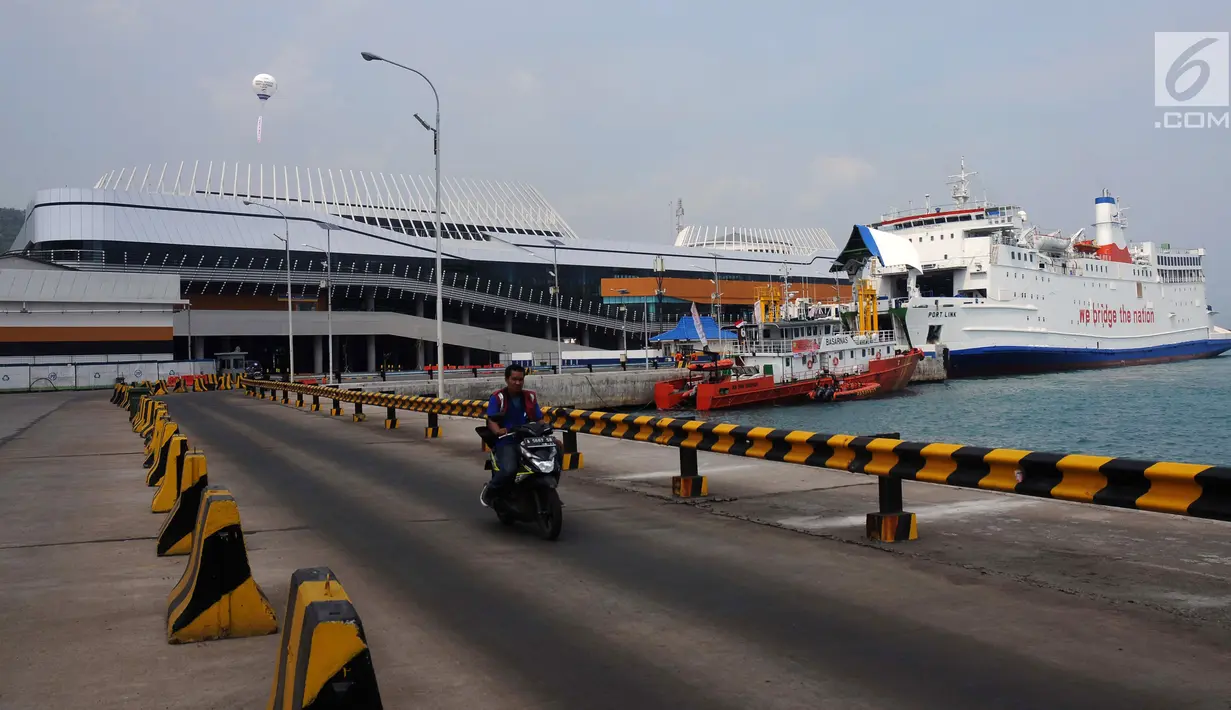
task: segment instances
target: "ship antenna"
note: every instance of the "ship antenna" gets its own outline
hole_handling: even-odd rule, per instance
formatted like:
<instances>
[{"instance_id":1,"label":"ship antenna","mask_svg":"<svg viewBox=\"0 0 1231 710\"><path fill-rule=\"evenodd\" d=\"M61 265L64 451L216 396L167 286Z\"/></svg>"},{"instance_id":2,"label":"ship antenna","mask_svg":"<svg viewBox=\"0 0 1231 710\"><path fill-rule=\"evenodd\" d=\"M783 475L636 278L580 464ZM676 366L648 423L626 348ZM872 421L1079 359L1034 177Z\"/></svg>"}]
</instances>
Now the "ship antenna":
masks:
<instances>
[{"instance_id":1,"label":"ship antenna","mask_svg":"<svg viewBox=\"0 0 1231 710\"><path fill-rule=\"evenodd\" d=\"M978 174L977 171L973 172L967 172L963 155L960 162L960 171L958 174L949 176L950 180L947 184L952 185L951 194L955 204L959 207L964 206L969 199L970 195L970 183L969 178Z\"/></svg>"}]
</instances>

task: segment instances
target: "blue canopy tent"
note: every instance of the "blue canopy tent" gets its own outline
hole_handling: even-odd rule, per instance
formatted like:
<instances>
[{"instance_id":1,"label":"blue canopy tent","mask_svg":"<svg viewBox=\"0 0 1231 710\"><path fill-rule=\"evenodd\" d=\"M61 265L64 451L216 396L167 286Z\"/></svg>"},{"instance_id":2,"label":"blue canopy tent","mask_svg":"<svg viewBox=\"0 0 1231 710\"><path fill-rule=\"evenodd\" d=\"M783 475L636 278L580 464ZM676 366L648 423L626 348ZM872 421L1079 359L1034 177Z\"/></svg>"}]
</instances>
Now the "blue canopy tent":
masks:
<instances>
[{"instance_id":1,"label":"blue canopy tent","mask_svg":"<svg viewBox=\"0 0 1231 710\"><path fill-rule=\"evenodd\" d=\"M680 319L676 327L659 335L650 338L651 342L670 342L691 341L696 342L701 340L698 334L692 316L685 316ZM734 333L729 331L720 331L714 319L709 316L702 316L700 319L703 331L707 340L737 340L738 336Z\"/></svg>"}]
</instances>

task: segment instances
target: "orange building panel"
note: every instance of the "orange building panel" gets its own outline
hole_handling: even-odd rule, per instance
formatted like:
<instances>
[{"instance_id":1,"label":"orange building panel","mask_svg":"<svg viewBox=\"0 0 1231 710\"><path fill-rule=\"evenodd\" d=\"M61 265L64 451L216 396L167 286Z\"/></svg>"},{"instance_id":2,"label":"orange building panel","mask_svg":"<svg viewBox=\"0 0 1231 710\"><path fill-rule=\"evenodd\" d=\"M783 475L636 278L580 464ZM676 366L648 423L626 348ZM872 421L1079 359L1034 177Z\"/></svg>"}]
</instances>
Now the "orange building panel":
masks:
<instances>
[{"instance_id":1,"label":"orange building panel","mask_svg":"<svg viewBox=\"0 0 1231 710\"><path fill-rule=\"evenodd\" d=\"M709 279L663 278L664 297L671 298L702 304L710 303L714 287ZM605 278L601 280L601 295L605 298L624 296L633 297L654 297L657 289L657 279L652 277L636 277L632 278ZM724 281L720 275L721 304L742 305L753 305L757 299L756 291L758 287L772 286L781 290L781 282L732 280ZM810 282L806 285L793 280L789 286L796 297L807 297L819 302L830 301L836 297L845 301L851 299L851 289L849 285L836 286L832 283ZM620 293L621 289L627 290L628 294Z\"/></svg>"},{"instance_id":2,"label":"orange building panel","mask_svg":"<svg viewBox=\"0 0 1231 710\"><path fill-rule=\"evenodd\" d=\"M84 342L173 341L173 327L93 327L5 326L0 328L0 342L30 343L43 342Z\"/></svg>"}]
</instances>

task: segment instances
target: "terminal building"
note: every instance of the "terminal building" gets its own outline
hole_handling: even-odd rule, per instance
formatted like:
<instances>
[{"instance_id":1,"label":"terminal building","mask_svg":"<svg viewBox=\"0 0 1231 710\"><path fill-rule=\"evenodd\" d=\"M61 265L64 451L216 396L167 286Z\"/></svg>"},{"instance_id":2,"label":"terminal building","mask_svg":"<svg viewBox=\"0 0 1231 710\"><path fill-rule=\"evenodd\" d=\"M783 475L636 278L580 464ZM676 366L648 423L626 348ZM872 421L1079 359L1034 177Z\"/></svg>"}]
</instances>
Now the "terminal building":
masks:
<instances>
[{"instance_id":1,"label":"terminal building","mask_svg":"<svg viewBox=\"0 0 1231 710\"><path fill-rule=\"evenodd\" d=\"M334 334L335 371L417 370L435 363L436 256L434 186L431 179L383 173L196 161L106 172L92 187L40 190L29 204L11 254L63 269L179 278L172 342L175 358L202 358L240 349L275 373L287 367L288 300L297 372L325 372L326 333ZM670 328L696 304L701 313L720 313L725 324L748 318L763 290L789 282L792 293L820 301L849 297L849 284L827 272L837 249L823 229L744 229L680 226L675 243L580 238L538 191L528 185L447 178L441 184L444 341L446 365L488 365L510 352L556 353L559 339L569 351L642 347L645 338Z\"/></svg>"}]
</instances>

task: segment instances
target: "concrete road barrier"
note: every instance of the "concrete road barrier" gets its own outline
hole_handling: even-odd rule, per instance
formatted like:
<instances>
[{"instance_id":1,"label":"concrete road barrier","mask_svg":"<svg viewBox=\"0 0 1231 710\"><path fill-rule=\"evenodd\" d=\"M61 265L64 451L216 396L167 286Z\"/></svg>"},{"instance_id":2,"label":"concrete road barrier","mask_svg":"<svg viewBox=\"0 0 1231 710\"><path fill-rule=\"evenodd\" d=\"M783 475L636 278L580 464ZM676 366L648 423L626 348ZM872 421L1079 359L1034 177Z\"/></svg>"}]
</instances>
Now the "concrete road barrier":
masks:
<instances>
[{"instance_id":1,"label":"concrete road barrier","mask_svg":"<svg viewBox=\"0 0 1231 710\"><path fill-rule=\"evenodd\" d=\"M166 627L168 643L185 643L232 637L268 635L278 632L278 624L272 606L251 575L237 504L228 490L211 485L203 494L193 532L193 547L185 572L168 597Z\"/></svg>"},{"instance_id":2,"label":"concrete road barrier","mask_svg":"<svg viewBox=\"0 0 1231 710\"><path fill-rule=\"evenodd\" d=\"M140 397L137 402L130 416L131 425L134 433L139 433L143 428L148 417L148 413L151 412L157 401L147 394Z\"/></svg>"},{"instance_id":3,"label":"concrete road barrier","mask_svg":"<svg viewBox=\"0 0 1231 710\"><path fill-rule=\"evenodd\" d=\"M381 708L382 704L362 623L343 587L328 567L298 569L292 575L271 696L268 706L269 710L298 710L310 708Z\"/></svg>"},{"instance_id":4,"label":"concrete road barrier","mask_svg":"<svg viewBox=\"0 0 1231 710\"><path fill-rule=\"evenodd\" d=\"M164 472L151 502L151 513L167 513L172 510L182 490L192 483L204 470L204 458L199 453L195 459L189 452L189 443L186 437L176 434L170 439Z\"/></svg>"},{"instance_id":5,"label":"concrete road barrier","mask_svg":"<svg viewBox=\"0 0 1231 710\"><path fill-rule=\"evenodd\" d=\"M167 420L162 429L162 435L160 440L156 442L155 453L146 478L146 483L148 487L158 486L166 474L169 466L172 465L170 448L172 439L180 435L177 423L172 420Z\"/></svg>"},{"instance_id":6,"label":"concrete road barrier","mask_svg":"<svg viewBox=\"0 0 1231 710\"><path fill-rule=\"evenodd\" d=\"M169 414L165 411L159 411L156 415L156 419L154 425L149 431L144 440L144 456L142 466L147 469L153 466L157 454L158 448L164 439L164 432L166 427L171 421Z\"/></svg>"},{"instance_id":7,"label":"concrete road barrier","mask_svg":"<svg viewBox=\"0 0 1231 710\"><path fill-rule=\"evenodd\" d=\"M157 556L169 556L188 555L193 549L193 534L199 509L204 492L208 486L207 462L204 453L194 452L185 457L185 468L187 472L181 479L180 491L157 536L156 546Z\"/></svg>"}]
</instances>

